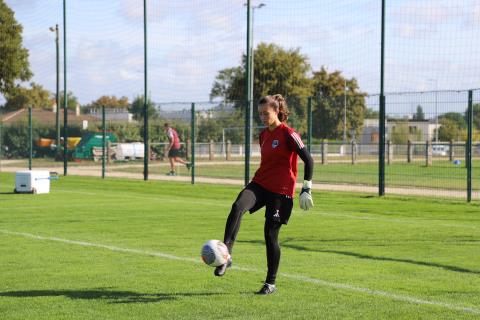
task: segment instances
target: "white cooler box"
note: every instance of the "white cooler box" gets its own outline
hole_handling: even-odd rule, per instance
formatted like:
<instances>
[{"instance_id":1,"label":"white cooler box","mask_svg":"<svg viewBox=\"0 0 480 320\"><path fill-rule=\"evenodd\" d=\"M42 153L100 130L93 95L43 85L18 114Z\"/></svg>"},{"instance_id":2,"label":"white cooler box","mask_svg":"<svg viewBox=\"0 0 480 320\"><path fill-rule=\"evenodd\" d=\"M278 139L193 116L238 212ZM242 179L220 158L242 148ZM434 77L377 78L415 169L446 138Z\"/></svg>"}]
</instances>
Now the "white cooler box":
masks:
<instances>
[{"instance_id":1,"label":"white cooler box","mask_svg":"<svg viewBox=\"0 0 480 320\"><path fill-rule=\"evenodd\" d=\"M25 171L20 171L16 172L15 183L15 193L32 193L36 194L49 193L50 189L50 171L33 171L27 170Z\"/></svg>"}]
</instances>

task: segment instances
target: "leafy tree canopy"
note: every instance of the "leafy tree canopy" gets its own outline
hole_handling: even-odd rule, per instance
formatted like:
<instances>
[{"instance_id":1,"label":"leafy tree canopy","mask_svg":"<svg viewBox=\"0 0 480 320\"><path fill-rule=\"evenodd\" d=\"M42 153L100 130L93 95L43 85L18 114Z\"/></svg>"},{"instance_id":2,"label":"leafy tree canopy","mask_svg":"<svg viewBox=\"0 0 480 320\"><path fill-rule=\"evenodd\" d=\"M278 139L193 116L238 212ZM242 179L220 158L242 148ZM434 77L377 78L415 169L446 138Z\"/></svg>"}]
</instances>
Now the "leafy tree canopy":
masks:
<instances>
[{"instance_id":1,"label":"leafy tree canopy","mask_svg":"<svg viewBox=\"0 0 480 320\"><path fill-rule=\"evenodd\" d=\"M313 131L315 138L323 138L338 139L343 136L344 128L344 115L346 112L346 132L348 137L352 138L352 132L356 135L360 134L361 129L367 108L365 102L366 93L360 92L356 78L346 79L339 70L330 73L323 67L318 71L314 72L312 81L313 87L313 94L315 98L315 109L313 113L313 118L314 124Z\"/></svg>"},{"instance_id":2,"label":"leafy tree canopy","mask_svg":"<svg viewBox=\"0 0 480 320\"><path fill-rule=\"evenodd\" d=\"M67 106L68 110L76 110L77 105L79 105L78 100L76 96L74 96L73 92L69 91L68 90L67 97ZM64 107L64 91L61 91L59 94L59 107L62 108Z\"/></svg>"},{"instance_id":3,"label":"leafy tree canopy","mask_svg":"<svg viewBox=\"0 0 480 320\"><path fill-rule=\"evenodd\" d=\"M144 97L143 95L139 95L134 98L134 99L129 109L129 112L133 114L134 119L139 120L143 119L145 114L144 101ZM147 100L147 108L148 116L149 118L153 118L157 117L157 112L155 108L153 103L149 97Z\"/></svg>"},{"instance_id":4,"label":"leafy tree canopy","mask_svg":"<svg viewBox=\"0 0 480 320\"><path fill-rule=\"evenodd\" d=\"M416 111L416 112L413 116L413 120L420 121L425 120L425 115L423 109L421 105L418 105Z\"/></svg>"},{"instance_id":5,"label":"leafy tree canopy","mask_svg":"<svg viewBox=\"0 0 480 320\"><path fill-rule=\"evenodd\" d=\"M306 100L311 91L310 81L307 75L311 68L307 57L301 54L299 49L294 49L286 50L277 45L273 44L260 43L254 51L254 83L253 102L258 101L262 96L280 93L286 98L291 112L290 121L295 128L300 129L306 126L306 120L304 116ZM241 110L245 108L245 102L246 80L245 76L246 64L246 56L243 54L241 65L236 67L220 70L214 81L210 95L211 99L219 98L223 101L230 102L235 102L236 107ZM254 117L255 121L254 126L260 124L258 117ZM252 111L256 114L256 110Z\"/></svg>"},{"instance_id":6,"label":"leafy tree canopy","mask_svg":"<svg viewBox=\"0 0 480 320\"><path fill-rule=\"evenodd\" d=\"M438 130L438 137L440 141L457 141L461 139L461 133L462 129L461 128L456 121L452 119L447 117L442 117L444 118L439 119L439 121L441 125Z\"/></svg>"},{"instance_id":7,"label":"leafy tree canopy","mask_svg":"<svg viewBox=\"0 0 480 320\"><path fill-rule=\"evenodd\" d=\"M121 98L117 98L117 97L113 95L111 96L105 95L100 97L96 100L91 102L87 107L92 108L100 108L105 105L105 108L112 108L127 109L130 105L129 100L127 97L123 96Z\"/></svg>"},{"instance_id":8,"label":"leafy tree canopy","mask_svg":"<svg viewBox=\"0 0 480 320\"><path fill-rule=\"evenodd\" d=\"M7 100L5 104L5 109L9 111L16 110L26 107L49 109L51 108L54 102L52 99L52 94L50 91L46 90L40 85L35 83L30 83L31 88L27 88L18 86L12 89L8 95L6 96Z\"/></svg>"},{"instance_id":9,"label":"leafy tree canopy","mask_svg":"<svg viewBox=\"0 0 480 320\"><path fill-rule=\"evenodd\" d=\"M338 103L334 105L324 100L320 103L317 98L314 107L315 111L314 120L314 137L338 138L343 129L343 104L339 104L343 99L345 88L345 80L347 85L347 127L349 131L353 130L358 133L363 123L363 119L366 108L364 99L366 94L359 91L356 79L345 79L338 70L330 74L323 68L311 76L312 69L308 57L302 54L299 48L287 50L275 44L260 43L254 51L254 86L253 99L257 102L262 96L280 93L286 98L290 111L289 123L300 132L306 132L306 113L307 97L312 96L328 98L334 100L338 98ZM234 102L238 110L245 111L245 93L246 83L245 79L246 61L247 56L243 55L241 65L219 71L214 81L210 94L212 100L218 98L224 103L229 102ZM258 117L254 117L256 122L254 126L260 124Z\"/></svg>"},{"instance_id":10,"label":"leafy tree canopy","mask_svg":"<svg viewBox=\"0 0 480 320\"><path fill-rule=\"evenodd\" d=\"M474 104L472 108L473 108L473 126L478 130L480 130L480 104ZM465 121L467 121L467 109L465 112L464 118L465 116Z\"/></svg>"},{"instance_id":11,"label":"leafy tree canopy","mask_svg":"<svg viewBox=\"0 0 480 320\"><path fill-rule=\"evenodd\" d=\"M22 25L17 22L14 16L14 12L7 6L4 0L0 0L0 93L6 96L10 94L11 95L16 88L15 83L16 80L24 81L28 81L33 75L30 69L28 59L29 54L27 49L22 46L22 33L23 29Z\"/></svg>"},{"instance_id":12,"label":"leafy tree canopy","mask_svg":"<svg viewBox=\"0 0 480 320\"><path fill-rule=\"evenodd\" d=\"M444 119L452 120L451 121L456 124L458 128L462 128L460 129L466 128L467 124L463 114L455 112L449 112L439 116L439 119L440 123L444 123L441 121Z\"/></svg>"},{"instance_id":13,"label":"leafy tree canopy","mask_svg":"<svg viewBox=\"0 0 480 320\"><path fill-rule=\"evenodd\" d=\"M364 116L364 119L378 119L379 117L379 111L375 110L371 108L366 108Z\"/></svg>"}]
</instances>

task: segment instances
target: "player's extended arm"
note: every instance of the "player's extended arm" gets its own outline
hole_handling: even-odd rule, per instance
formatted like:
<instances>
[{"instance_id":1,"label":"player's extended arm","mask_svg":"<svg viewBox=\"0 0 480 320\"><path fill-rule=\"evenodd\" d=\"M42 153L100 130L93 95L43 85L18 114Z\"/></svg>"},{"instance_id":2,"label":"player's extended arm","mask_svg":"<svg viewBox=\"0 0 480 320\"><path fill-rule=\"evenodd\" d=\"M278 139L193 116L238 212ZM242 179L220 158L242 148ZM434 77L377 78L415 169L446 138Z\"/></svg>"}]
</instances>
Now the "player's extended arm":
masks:
<instances>
[{"instance_id":1,"label":"player's extended arm","mask_svg":"<svg viewBox=\"0 0 480 320\"><path fill-rule=\"evenodd\" d=\"M312 197L311 193L313 170L314 163L313 159L311 155L305 146L302 148L297 150L297 153L304 163L304 181L302 189L299 198L300 203L300 207L304 210L308 210L314 206Z\"/></svg>"}]
</instances>

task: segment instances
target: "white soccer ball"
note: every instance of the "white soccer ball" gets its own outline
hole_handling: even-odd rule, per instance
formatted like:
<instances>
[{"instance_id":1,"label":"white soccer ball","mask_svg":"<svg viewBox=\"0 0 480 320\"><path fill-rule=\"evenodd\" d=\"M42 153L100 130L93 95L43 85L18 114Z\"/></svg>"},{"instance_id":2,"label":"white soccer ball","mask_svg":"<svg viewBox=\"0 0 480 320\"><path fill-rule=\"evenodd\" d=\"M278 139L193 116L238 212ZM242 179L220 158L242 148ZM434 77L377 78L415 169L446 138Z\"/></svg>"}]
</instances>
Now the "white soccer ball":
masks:
<instances>
[{"instance_id":1,"label":"white soccer ball","mask_svg":"<svg viewBox=\"0 0 480 320\"><path fill-rule=\"evenodd\" d=\"M229 256L229 252L227 247L222 241L218 240L208 240L203 246L201 252L201 257L204 262L205 263L210 266L215 267L225 264L228 260Z\"/></svg>"}]
</instances>

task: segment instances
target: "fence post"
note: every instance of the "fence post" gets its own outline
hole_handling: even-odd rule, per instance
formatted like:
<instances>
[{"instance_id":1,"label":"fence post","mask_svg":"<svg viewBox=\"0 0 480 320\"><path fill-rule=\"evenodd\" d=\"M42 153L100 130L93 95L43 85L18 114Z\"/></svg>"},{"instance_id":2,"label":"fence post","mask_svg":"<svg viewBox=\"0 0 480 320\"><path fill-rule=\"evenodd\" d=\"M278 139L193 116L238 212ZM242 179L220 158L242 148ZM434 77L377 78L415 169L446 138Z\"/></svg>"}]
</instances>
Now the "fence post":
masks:
<instances>
[{"instance_id":1,"label":"fence post","mask_svg":"<svg viewBox=\"0 0 480 320\"><path fill-rule=\"evenodd\" d=\"M213 160L214 158L214 144L213 140L210 140L209 145L209 160Z\"/></svg>"},{"instance_id":2,"label":"fence post","mask_svg":"<svg viewBox=\"0 0 480 320\"><path fill-rule=\"evenodd\" d=\"M33 146L33 130L32 125L33 127L32 120L32 106L28 107L28 129L29 127L28 144L29 155L28 166L29 170L32 170L32 166Z\"/></svg>"},{"instance_id":3,"label":"fence post","mask_svg":"<svg viewBox=\"0 0 480 320\"><path fill-rule=\"evenodd\" d=\"M190 160L190 152L191 144L191 140L192 139L188 138L186 140L186 159L189 160Z\"/></svg>"},{"instance_id":4,"label":"fence post","mask_svg":"<svg viewBox=\"0 0 480 320\"><path fill-rule=\"evenodd\" d=\"M356 152L357 154L356 149L357 149L356 142L357 141L353 140L351 142L351 159L352 165L355 165L356 161Z\"/></svg>"},{"instance_id":5,"label":"fence post","mask_svg":"<svg viewBox=\"0 0 480 320\"><path fill-rule=\"evenodd\" d=\"M431 142L427 140L426 142L425 155L426 160L426 164L425 164L427 167L432 165L432 146Z\"/></svg>"},{"instance_id":6,"label":"fence post","mask_svg":"<svg viewBox=\"0 0 480 320\"><path fill-rule=\"evenodd\" d=\"M107 163L111 163L111 156L112 158L111 150L112 152L111 147L112 149L111 145L111 141L107 141L107 152L106 150L107 156Z\"/></svg>"},{"instance_id":7,"label":"fence post","mask_svg":"<svg viewBox=\"0 0 480 320\"><path fill-rule=\"evenodd\" d=\"M232 145L230 140L227 140L226 149L226 160L231 160L231 155Z\"/></svg>"},{"instance_id":8,"label":"fence post","mask_svg":"<svg viewBox=\"0 0 480 320\"><path fill-rule=\"evenodd\" d=\"M328 162L328 143L326 139L322 139L321 147L322 159L322 165L326 165Z\"/></svg>"},{"instance_id":9,"label":"fence post","mask_svg":"<svg viewBox=\"0 0 480 320\"><path fill-rule=\"evenodd\" d=\"M450 140L449 145L449 160L451 163L454 159L453 140Z\"/></svg>"},{"instance_id":10,"label":"fence post","mask_svg":"<svg viewBox=\"0 0 480 320\"><path fill-rule=\"evenodd\" d=\"M407 143L407 163L411 163L412 162L412 158L413 152L412 144L411 140L408 140Z\"/></svg>"},{"instance_id":11,"label":"fence post","mask_svg":"<svg viewBox=\"0 0 480 320\"><path fill-rule=\"evenodd\" d=\"M473 91L469 89L468 94L468 100L467 117L468 121L467 126L467 132L466 153L467 178L467 202L471 202L472 192L472 150L473 128Z\"/></svg>"},{"instance_id":12,"label":"fence post","mask_svg":"<svg viewBox=\"0 0 480 320\"><path fill-rule=\"evenodd\" d=\"M106 115L105 111L105 107L106 106L102 105L102 177L104 180L105 176L105 166L106 158L105 160L106 154L106 118L105 120Z\"/></svg>"},{"instance_id":13,"label":"fence post","mask_svg":"<svg viewBox=\"0 0 480 320\"><path fill-rule=\"evenodd\" d=\"M191 138L190 136L191 144L191 158L190 162L191 166L191 184L195 184L195 126L196 120L195 107L195 103L192 103L191 106L191 125L190 123L191 129Z\"/></svg>"},{"instance_id":14,"label":"fence post","mask_svg":"<svg viewBox=\"0 0 480 320\"><path fill-rule=\"evenodd\" d=\"M387 140L387 164L390 165L392 160L392 148L391 141L389 140Z\"/></svg>"}]
</instances>

